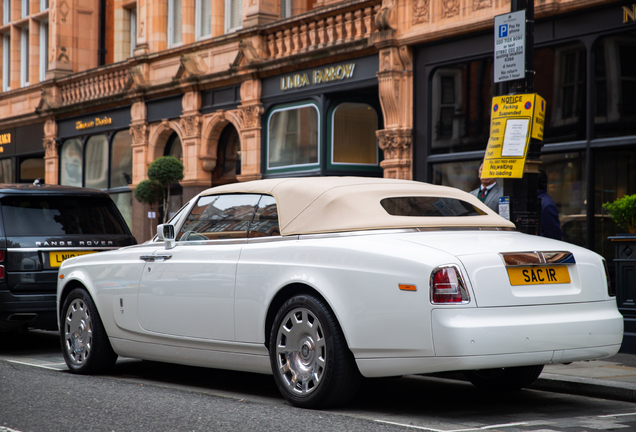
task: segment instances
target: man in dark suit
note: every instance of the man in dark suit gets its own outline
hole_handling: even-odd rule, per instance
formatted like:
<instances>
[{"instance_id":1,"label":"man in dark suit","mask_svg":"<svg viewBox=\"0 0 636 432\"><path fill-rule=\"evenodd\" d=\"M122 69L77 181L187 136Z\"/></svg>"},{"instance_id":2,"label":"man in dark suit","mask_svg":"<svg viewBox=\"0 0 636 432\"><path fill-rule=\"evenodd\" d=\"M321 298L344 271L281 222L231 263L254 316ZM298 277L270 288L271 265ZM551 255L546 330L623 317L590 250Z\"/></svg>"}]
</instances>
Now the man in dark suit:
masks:
<instances>
[{"instance_id":1,"label":"man in dark suit","mask_svg":"<svg viewBox=\"0 0 636 432\"><path fill-rule=\"evenodd\" d=\"M497 183L495 178L481 178L483 163L479 166L479 176L481 184L478 188L470 192L472 195L476 196L485 204L495 212L498 213L499 199L503 194L503 187Z\"/></svg>"}]
</instances>

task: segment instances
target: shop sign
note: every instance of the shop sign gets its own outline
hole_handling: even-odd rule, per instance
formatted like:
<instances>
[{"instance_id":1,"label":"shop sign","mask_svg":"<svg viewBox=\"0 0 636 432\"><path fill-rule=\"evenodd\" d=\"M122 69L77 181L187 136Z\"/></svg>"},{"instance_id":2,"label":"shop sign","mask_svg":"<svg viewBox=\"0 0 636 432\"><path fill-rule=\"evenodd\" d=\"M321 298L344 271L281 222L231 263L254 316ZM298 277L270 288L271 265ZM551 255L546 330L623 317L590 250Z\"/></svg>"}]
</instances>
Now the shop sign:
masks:
<instances>
[{"instance_id":1,"label":"shop sign","mask_svg":"<svg viewBox=\"0 0 636 432\"><path fill-rule=\"evenodd\" d=\"M622 7L623 15L623 23L627 23L631 20L632 22L636 20L636 4L634 4L630 6L624 6Z\"/></svg>"},{"instance_id":2,"label":"shop sign","mask_svg":"<svg viewBox=\"0 0 636 432\"><path fill-rule=\"evenodd\" d=\"M315 84L321 84L335 81L348 79L353 77L355 66L355 62L341 65L328 67L321 69L316 69L309 72L304 72L286 76L280 78L280 90L296 89Z\"/></svg>"},{"instance_id":3,"label":"shop sign","mask_svg":"<svg viewBox=\"0 0 636 432\"><path fill-rule=\"evenodd\" d=\"M0 153L4 153L4 149L3 145L10 144L11 142L11 133L2 133L4 134L0 134Z\"/></svg>"},{"instance_id":4,"label":"shop sign","mask_svg":"<svg viewBox=\"0 0 636 432\"><path fill-rule=\"evenodd\" d=\"M523 178L523 171L527 154L528 145L531 138L542 140L544 128L546 102L539 94L519 94L504 96L494 97L492 102L490 135L482 169L482 178Z\"/></svg>"},{"instance_id":5,"label":"shop sign","mask_svg":"<svg viewBox=\"0 0 636 432\"><path fill-rule=\"evenodd\" d=\"M75 124L75 129L80 130L103 126L112 124L112 118L105 116L102 118L95 117L94 120L86 121L77 121Z\"/></svg>"}]
</instances>

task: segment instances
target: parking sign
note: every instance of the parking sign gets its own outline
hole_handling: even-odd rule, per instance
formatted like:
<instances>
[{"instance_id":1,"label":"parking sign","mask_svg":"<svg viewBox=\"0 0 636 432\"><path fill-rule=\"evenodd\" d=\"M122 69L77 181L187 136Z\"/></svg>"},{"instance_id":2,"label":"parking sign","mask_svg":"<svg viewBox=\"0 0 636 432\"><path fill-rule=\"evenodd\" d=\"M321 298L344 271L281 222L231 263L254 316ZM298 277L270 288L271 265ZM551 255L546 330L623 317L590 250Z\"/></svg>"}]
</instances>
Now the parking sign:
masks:
<instances>
[{"instance_id":1,"label":"parking sign","mask_svg":"<svg viewBox=\"0 0 636 432\"><path fill-rule=\"evenodd\" d=\"M494 82L498 82L523 79L525 76L525 10L509 13L495 17L495 24L494 28L495 32L494 61Z\"/></svg>"}]
</instances>

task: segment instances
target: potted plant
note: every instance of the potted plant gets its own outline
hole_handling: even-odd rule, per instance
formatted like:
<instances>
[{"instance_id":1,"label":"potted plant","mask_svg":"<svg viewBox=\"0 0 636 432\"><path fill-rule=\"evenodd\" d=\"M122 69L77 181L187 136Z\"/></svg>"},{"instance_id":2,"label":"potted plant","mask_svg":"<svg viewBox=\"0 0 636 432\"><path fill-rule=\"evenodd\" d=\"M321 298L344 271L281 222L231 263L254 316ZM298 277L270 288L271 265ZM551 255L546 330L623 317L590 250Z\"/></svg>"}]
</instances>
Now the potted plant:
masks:
<instances>
[{"instance_id":1,"label":"potted plant","mask_svg":"<svg viewBox=\"0 0 636 432\"><path fill-rule=\"evenodd\" d=\"M614 284L618 309L624 315L624 337L620 352L636 354L636 308L634 300L636 296L636 203L636 194L632 195L627 195L612 202L603 203L603 209L607 211L618 227L627 231L608 238L615 246L614 266L615 270L615 280Z\"/></svg>"}]
</instances>

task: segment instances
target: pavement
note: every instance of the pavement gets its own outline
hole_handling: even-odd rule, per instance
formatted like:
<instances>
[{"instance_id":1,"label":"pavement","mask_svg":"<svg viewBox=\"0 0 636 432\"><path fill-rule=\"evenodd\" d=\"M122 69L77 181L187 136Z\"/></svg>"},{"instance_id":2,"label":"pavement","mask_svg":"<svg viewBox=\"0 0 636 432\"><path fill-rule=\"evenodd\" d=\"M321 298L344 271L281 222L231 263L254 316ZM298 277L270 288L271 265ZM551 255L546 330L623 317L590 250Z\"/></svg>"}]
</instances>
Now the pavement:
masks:
<instances>
[{"instance_id":1,"label":"pavement","mask_svg":"<svg viewBox=\"0 0 636 432\"><path fill-rule=\"evenodd\" d=\"M574 362L568 365L564 364L546 365L541 375L530 388L568 394L573 394L620 401L636 402L636 355L620 353L614 356L600 360Z\"/></svg>"}]
</instances>

